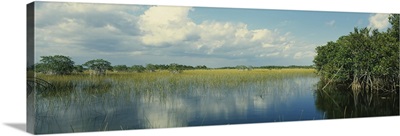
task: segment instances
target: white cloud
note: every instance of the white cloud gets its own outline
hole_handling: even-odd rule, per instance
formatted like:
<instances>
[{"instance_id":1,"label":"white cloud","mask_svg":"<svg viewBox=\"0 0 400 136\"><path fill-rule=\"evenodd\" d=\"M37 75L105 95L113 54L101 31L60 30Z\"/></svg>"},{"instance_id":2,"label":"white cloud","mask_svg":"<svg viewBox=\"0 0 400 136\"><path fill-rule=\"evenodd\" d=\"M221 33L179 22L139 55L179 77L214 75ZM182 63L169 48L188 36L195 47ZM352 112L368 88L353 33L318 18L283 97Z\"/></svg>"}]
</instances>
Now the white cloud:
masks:
<instances>
[{"instance_id":1,"label":"white cloud","mask_svg":"<svg viewBox=\"0 0 400 136\"><path fill-rule=\"evenodd\" d=\"M146 8L129 5L113 5L101 4L97 5L73 3L72 5L63 3L44 3L38 4L36 15L36 42L38 54L45 55L63 54L82 61L77 64L100 56L109 58L111 62L120 62L123 64L136 63L131 60L139 61L140 57L140 62L153 63L169 63L176 62L176 59L183 58L179 63L187 62L194 63L193 59L200 60L203 62L212 61L216 63L209 62L207 63L218 65L229 65L240 62L250 62L255 63L264 61L268 58L279 58L293 56L301 45L296 43L290 32L282 32L277 29L270 29L266 28L256 29L249 29L248 24L241 22L224 22L212 20L204 20L201 22L195 23L189 15L191 12L195 12L194 8L188 7L167 7L155 6ZM186 64L189 65L200 65L198 64Z\"/></svg>"},{"instance_id":2,"label":"white cloud","mask_svg":"<svg viewBox=\"0 0 400 136\"><path fill-rule=\"evenodd\" d=\"M264 57L277 56L281 53L278 52L273 52L275 53L261 54L260 53L259 57Z\"/></svg>"},{"instance_id":3,"label":"white cloud","mask_svg":"<svg viewBox=\"0 0 400 136\"><path fill-rule=\"evenodd\" d=\"M369 24L368 28L369 27L381 30L387 28L389 25L388 18L389 14L382 14L378 13L380 14L375 14L369 17Z\"/></svg>"},{"instance_id":4,"label":"white cloud","mask_svg":"<svg viewBox=\"0 0 400 136\"><path fill-rule=\"evenodd\" d=\"M290 32L282 34L278 30L260 29L248 29L247 24L239 22L221 22L210 20L206 20L200 23L196 23L189 17L189 13L194 10L189 7L166 7L154 6L145 11L143 15L140 16L139 23L139 27L142 33L141 38L141 42L146 45L167 47L175 53L195 54L202 56L209 56L237 59L243 59L262 56L265 57L272 56L279 57L279 55L288 55L290 48L294 43L291 39Z\"/></svg>"},{"instance_id":5,"label":"white cloud","mask_svg":"<svg viewBox=\"0 0 400 136\"><path fill-rule=\"evenodd\" d=\"M313 57L317 54L315 52L309 51L303 51L305 52L300 52L294 53L296 54L292 57L295 59L300 59L309 57Z\"/></svg>"},{"instance_id":6,"label":"white cloud","mask_svg":"<svg viewBox=\"0 0 400 136\"><path fill-rule=\"evenodd\" d=\"M253 36L251 40L252 41L258 41L266 39L266 38L271 38L271 31L267 29L262 29L260 30L253 30L252 33L253 31ZM268 39L270 40L272 39Z\"/></svg>"},{"instance_id":7,"label":"white cloud","mask_svg":"<svg viewBox=\"0 0 400 136\"><path fill-rule=\"evenodd\" d=\"M159 6L151 7L141 15L138 22L140 30L143 32L142 38L142 42L147 45L161 45L166 43L170 44L174 44L185 39L192 32L195 25L188 17L188 12L192 9L189 7L175 7Z\"/></svg>"},{"instance_id":8,"label":"white cloud","mask_svg":"<svg viewBox=\"0 0 400 136\"><path fill-rule=\"evenodd\" d=\"M137 6L127 5L96 4L78 3L65 3L43 2L38 2L35 14L35 40L37 55L40 56L60 54L70 56L73 58L80 57L84 57L92 59L101 54L107 54L113 51L124 51L130 44L135 43L135 35L139 35L137 28L137 17L131 14L133 12L138 12L139 8Z\"/></svg>"}]
</instances>

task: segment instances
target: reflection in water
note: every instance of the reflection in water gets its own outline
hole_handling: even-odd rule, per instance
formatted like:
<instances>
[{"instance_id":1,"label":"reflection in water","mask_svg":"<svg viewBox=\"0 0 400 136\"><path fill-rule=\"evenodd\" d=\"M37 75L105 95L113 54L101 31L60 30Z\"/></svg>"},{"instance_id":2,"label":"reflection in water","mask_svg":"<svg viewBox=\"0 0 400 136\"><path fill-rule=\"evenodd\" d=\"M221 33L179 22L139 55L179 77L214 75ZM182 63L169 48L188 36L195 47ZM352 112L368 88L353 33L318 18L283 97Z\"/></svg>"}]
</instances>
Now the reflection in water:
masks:
<instances>
[{"instance_id":1,"label":"reflection in water","mask_svg":"<svg viewBox=\"0 0 400 136\"><path fill-rule=\"evenodd\" d=\"M318 78L311 76L293 77L270 81L263 81L248 83L243 83L235 87L208 87L192 84L188 86L176 88L187 88L187 90L177 91L143 91L139 92L133 91L129 91L113 88L111 84L106 91L98 90L86 91L82 88L73 91L63 96L45 97L45 95L38 95L37 101L36 120L36 133L57 133L91 131L118 130L174 127L249 123L310 120L329 118L356 117L367 116L392 115L399 115L398 102L398 97L387 96L384 100L382 96L375 96L367 103L360 96L357 107L351 94L341 92L332 90L324 91L317 91ZM118 83L119 87L124 84L128 86L133 84L128 81L125 83Z\"/></svg>"},{"instance_id":2,"label":"reflection in water","mask_svg":"<svg viewBox=\"0 0 400 136\"><path fill-rule=\"evenodd\" d=\"M388 116L399 115L399 94L395 93L367 93L366 91L362 91L359 93L354 92L349 88L341 86L337 87L329 87L323 90L319 87L316 93L315 103L317 108L322 111L326 113L326 118L332 119L341 118L368 117L381 116ZM321 81L317 84L323 84Z\"/></svg>"}]
</instances>

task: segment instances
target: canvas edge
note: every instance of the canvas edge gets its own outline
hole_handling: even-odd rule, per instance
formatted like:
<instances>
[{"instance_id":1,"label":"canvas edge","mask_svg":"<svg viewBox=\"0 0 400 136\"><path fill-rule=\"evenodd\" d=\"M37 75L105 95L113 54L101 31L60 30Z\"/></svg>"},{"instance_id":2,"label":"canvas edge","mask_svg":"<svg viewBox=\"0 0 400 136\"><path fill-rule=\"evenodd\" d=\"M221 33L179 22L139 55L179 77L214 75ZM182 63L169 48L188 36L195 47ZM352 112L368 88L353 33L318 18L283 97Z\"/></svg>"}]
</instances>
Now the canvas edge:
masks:
<instances>
[{"instance_id":1,"label":"canvas edge","mask_svg":"<svg viewBox=\"0 0 400 136\"><path fill-rule=\"evenodd\" d=\"M35 102L36 102L35 98L35 94L33 90L35 90L35 85L33 84L29 85L28 80L34 78L35 76L36 75L32 72L34 69L34 65L33 67L34 61L34 52L35 54L34 48L35 50L34 38L35 12L35 2L31 2L26 5L26 29L27 35L26 44L27 48L26 53L27 60L26 65L26 80L27 84L26 91L26 107L27 113L26 120L26 131L29 133L35 134L35 115L36 117L35 108Z\"/></svg>"}]
</instances>

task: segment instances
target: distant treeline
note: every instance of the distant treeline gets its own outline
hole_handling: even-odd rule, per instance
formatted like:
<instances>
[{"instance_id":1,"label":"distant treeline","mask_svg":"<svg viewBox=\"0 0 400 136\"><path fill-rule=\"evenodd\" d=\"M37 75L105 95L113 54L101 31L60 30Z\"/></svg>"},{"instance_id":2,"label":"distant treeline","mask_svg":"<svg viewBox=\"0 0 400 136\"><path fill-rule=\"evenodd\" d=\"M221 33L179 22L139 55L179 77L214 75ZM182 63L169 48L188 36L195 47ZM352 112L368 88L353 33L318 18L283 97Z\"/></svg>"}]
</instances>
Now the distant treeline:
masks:
<instances>
[{"instance_id":1,"label":"distant treeline","mask_svg":"<svg viewBox=\"0 0 400 136\"><path fill-rule=\"evenodd\" d=\"M117 72L142 72L146 71L150 72L154 72L157 70L168 70L172 73L180 73L184 70L188 70L203 69L208 69L207 66L203 65L192 66L188 65L184 65L175 63L170 63L172 64L146 64L145 66L141 65L133 65L129 67L130 66L124 65L118 65L112 66L112 69L110 70Z\"/></svg>"},{"instance_id":2,"label":"distant treeline","mask_svg":"<svg viewBox=\"0 0 400 136\"><path fill-rule=\"evenodd\" d=\"M90 60L85 63L81 65L75 65L75 61L72 61L70 57L61 55L55 55L53 56L41 56L41 61L38 63L27 69L34 69L38 73L42 73L50 75L65 75L73 73L81 73L88 70L91 75L104 75L108 72L106 71L117 72L154 72L158 70L167 70L173 73L180 73L184 70L209 69L236 69L241 70L264 69L272 69L295 68L303 68L310 69L314 66L298 66L294 65L286 66L263 66L255 67L251 66L239 65L232 67L209 68L204 65L199 65L195 66L185 65L175 63L167 64L157 64L135 65L130 66L124 65L116 65L112 66L110 62L106 60L102 59L96 59Z\"/></svg>"},{"instance_id":3,"label":"distant treeline","mask_svg":"<svg viewBox=\"0 0 400 136\"><path fill-rule=\"evenodd\" d=\"M281 66L272 65L270 66L253 66L237 65L239 66L231 67L225 67L215 68L218 69L249 69L247 70L256 69L277 69L294 68L311 69L316 68L312 65L305 66L297 65Z\"/></svg>"}]
</instances>

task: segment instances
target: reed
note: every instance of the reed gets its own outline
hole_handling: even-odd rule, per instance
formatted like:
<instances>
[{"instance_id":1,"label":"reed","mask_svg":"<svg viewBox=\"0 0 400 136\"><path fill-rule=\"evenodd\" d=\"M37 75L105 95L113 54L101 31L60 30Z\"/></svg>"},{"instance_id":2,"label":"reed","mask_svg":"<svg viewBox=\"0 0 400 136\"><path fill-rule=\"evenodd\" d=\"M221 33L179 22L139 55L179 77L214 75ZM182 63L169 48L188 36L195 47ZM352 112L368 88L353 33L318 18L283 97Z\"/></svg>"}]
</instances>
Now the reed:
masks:
<instances>
[{"instance_id":1,"label":"reed","mask_svg":"<svg viewBox=\"0 0 400 136\"><path fill-rule=\"evenodd\" d=\"M65 75L61 76L49 75L42 75L38 74L38 78L44 79L56 87L51 91L54 95L67 94L76 91L82 91L93 94L102 93L112 90L118 92L123 91L140 93L151 92L165 92L188 91L192 86L201 87L206 90L209 89L214 90L224 88L237 88L246 83L256 83L261 84L264 82L273 82L278 80L282 80L288 77L307 76L314 76L314 69L274 69L270 70L266 69L255 69L251 71L242 71L231 69L219 69L215 70L188 70L178 74L172 74L168 71L146 72L140 73L128 72L110 73L105 76L90 76L87 72L79 75Z\"/></svg>"}]
</instances>

